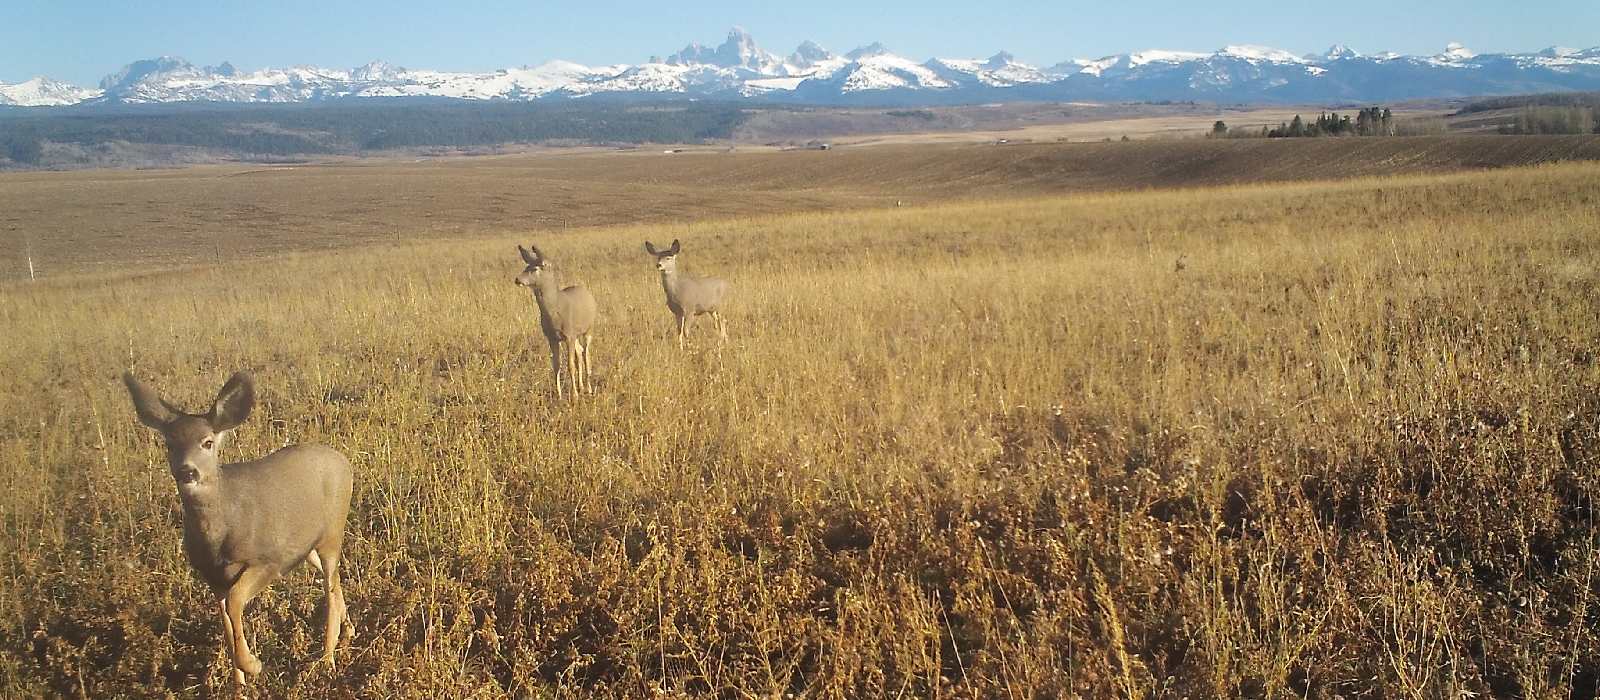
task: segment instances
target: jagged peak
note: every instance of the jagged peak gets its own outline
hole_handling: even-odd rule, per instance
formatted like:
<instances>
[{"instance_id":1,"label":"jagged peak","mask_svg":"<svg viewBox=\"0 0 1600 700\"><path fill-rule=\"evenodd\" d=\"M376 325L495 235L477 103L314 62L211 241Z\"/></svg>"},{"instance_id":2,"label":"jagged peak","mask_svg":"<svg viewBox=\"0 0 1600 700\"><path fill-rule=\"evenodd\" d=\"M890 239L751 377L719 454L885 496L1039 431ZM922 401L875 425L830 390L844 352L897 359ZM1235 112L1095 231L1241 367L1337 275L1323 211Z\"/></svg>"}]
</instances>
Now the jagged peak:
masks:
<instances>
[{"instance_id":1,"label":"jagged peak","mask_svg":"<svg viewBox=\"0 0 1600 700\"><path fill-rule=\"evenodd\" d=\"M1341 43L1330 46L1324 53L1322 58L1329 60L1337 60L1361 57L1360 53Z\"/></svg>"},{"instance_id":2,"label":"jagged peak","mask_svg":"<svg viewBox=\"0 0 1600 700\"><path fill-rule=\"evenodd\" d=\"M874 42L872 43L855 49L846 54L846 58L854 61L864 58L889 54L889 49L880 42Z\"/></svg>"},{"instance_id":3,"label":"jagged peak","mask_svg":"<svg viewBox=\"0 0 1600 700\"><path fill-rule=\"evenodd\" d=\"M984 65L989 68L1001 68L1016 63L1015 56L1007 51L1002 50L987 59Z\"/></svg>"}]
</instances>

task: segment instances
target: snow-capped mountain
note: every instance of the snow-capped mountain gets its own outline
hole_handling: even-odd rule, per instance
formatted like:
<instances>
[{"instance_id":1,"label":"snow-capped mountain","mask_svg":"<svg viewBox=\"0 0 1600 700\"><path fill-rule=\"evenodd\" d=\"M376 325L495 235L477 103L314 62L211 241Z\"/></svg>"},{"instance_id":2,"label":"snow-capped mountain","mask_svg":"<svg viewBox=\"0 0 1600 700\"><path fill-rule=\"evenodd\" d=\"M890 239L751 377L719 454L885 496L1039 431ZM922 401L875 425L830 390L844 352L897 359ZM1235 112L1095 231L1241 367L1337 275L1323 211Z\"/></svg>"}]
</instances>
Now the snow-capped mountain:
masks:
<instances>
[{"instance_id":1,"label":"snow-capped mountain","mask_svg":"<svg viewBox=\"0 0 1600 700\"><path fill-rule=\"evenodd\" d=\"M78 87L70 84L43 77L36 77L17 84L0 83L0 105L23 106L58 106L75 104L99 97L100 91Z\"/></svg>"},{"instance_id":2,"label":"snow-capped mountain","mask_svg":"<svg viewBox=\"0 0 1600 700\"><path fill-rule=\"evenodd\" d=\"M761 48L747 32L735 27L720 45L712 47L692 43L668 57L631 65L587 66L564 61L486 72L456 72L408 69L377 61L355 68L289 67L242 71L225 62L216 66L197 66L175 56L136 61L101 81L98 89L84 89L40 77L14 85L0 84L0 105L29 106L112 103L219 102L305 102L376 97L415 97L518 101L613 96L748 99L825 104L914 104L1038 100L1200 100L1226 102L1342 102L1600 89L1600 48L1576 49L1553 47L1529 54L1477 53L1455 42L1431 56L1406 56L1385 52L1366 54L1338 44L1319 54L1300 55L1273 47L1239 44L1207 52L1151 50L1061 62L1041 69L1002 51L988 58L935 58L919 61L895 54L878 42L838 55L808 40L785 57Z\"/></svg>"}]
</instances>

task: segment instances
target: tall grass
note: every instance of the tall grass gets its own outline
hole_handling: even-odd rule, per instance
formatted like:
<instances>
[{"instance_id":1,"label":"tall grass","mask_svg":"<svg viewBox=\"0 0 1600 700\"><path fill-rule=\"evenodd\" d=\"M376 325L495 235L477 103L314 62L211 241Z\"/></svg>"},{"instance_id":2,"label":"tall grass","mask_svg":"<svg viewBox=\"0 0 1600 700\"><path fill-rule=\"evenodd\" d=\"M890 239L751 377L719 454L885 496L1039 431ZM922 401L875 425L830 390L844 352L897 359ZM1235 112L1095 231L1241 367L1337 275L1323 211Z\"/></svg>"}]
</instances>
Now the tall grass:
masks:
<instances>
[{"instance_id":1,"label":"tall grass","mask_svg":"<svg viewBox=\"0 0 1600 700\"><path fill-rule=\"evenodd\" d=\"M705 694L728 696L1106 697L1559 695L1593 693L1597 668L1594 500L1600 433L1598 166L1575 164L1472 174L1056 198L541 233L536 242L602 304L594 348L598 395L572 403L555 401L531 297L511 284L522 234L187 268L143 276L98 275L0 288L0 453L1 693L7 695L222 694L230 684L208 598L179 553L180 510L155 439L136 424L116 374L129 367L195 408L236 368L255 371L262 404L228 449L243 458L292 442L324 442L345 451L358 469L344 575L357 635L336 674L313 666L319 588L303 569L261 597L249 612L263 695L413 697ZM732 279L731 343L720 350L706 328L680 353L643 240L683 239L683 266Z\"/></svg>"}]
</instances>

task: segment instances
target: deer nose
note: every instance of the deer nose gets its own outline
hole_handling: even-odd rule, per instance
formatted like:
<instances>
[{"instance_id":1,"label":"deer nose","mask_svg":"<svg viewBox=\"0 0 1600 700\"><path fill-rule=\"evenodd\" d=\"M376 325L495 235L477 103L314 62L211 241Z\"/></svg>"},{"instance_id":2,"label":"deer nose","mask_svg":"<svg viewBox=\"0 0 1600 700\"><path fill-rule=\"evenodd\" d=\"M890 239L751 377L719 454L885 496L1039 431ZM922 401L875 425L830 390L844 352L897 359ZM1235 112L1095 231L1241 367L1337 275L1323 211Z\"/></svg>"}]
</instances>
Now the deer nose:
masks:
<instances>
[{"instance_id":1,"label":"deer nose","mask_svg":"<svg viewBox=\"0 0 1600 700\"><path fill-rule=\"evenodd\" d=\"M185 463L173 469L175 479L179 485L184 485L197 482L199 478L199 473L197 468L190 464Z\"/></svg>"}]
</instances>

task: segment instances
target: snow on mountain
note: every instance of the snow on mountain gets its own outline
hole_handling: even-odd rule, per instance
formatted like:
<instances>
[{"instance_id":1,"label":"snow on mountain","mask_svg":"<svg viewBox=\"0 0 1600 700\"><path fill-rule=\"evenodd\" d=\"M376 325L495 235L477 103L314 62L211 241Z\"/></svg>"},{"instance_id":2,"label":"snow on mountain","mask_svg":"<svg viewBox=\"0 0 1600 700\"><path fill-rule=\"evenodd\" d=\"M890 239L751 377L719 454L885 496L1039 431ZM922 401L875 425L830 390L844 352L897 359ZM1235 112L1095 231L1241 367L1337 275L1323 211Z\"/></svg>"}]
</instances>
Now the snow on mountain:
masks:
<instances>
[{"instance_id":1,"label":"snow on mountain","mask_svg":"<svg viewBox=\"0 0 1600 700\"><path fill-rule=\"evenodd\" d=\"M300 66L242 71L227 63L201 67L171 56L136 61L102 80L97 91L42 78L0 87L0 105L61 105L81 103L246 102L300 102L379 97L423 97L518 101L614 95L750 98L788 102L913 104L1005 100L1205 100L1235 102L1301 102L1362 101L1600 89L1600 47L1581 50L1557 47L1521 54L1478 54L1454 42L1433 56L1363 55L1339 43L1320 54L1300 55L1273 47L1241 44L1206 52L1153 49L1089 59L1072 59L1040 70L1002 51L986 59L933 58L920 62L895 54L878 42L838 55L808 40L784 58L761 48L747 31L736 27L715 48L692 43L671 56L633 65L586 66L564 61L484 72L462 72L410 69L378 61L350 69Z\"/></svg>"},{"instance_id":2,"label":"snow on mountain","mask_svg":"<svg viewBox=\"0 0 1600 700\"><path fill-rule=\"evenodd\" d=\"M878 43L847 54L851 62L832 75L827 80L836 82L841 93L903 89L941 89L954 87L955 83L945 79L929 67L890 53Z\"/></svg>"},{"instance_id":3,"label":"snow on mountain","mask_svg":"<svg viewBox=\"0 0 1600 700\"><path fill-rule=\"evenodd\" d=\"M1149 50L1126 55L1126 63L1130 66L1135 67L1153 63L1180 63L1208 58L1210 54L1180 51L1156 50Z\"/></svg>"},{"instance_id":4,"label":"snow on mountain","mask_svg":"<svg viewBox=\"0 0 1600 700\"><path fill-rule=\"evenodd\" d=\"M1449 42L1443 52L1432 57L1431 61L1437 65L1456 66L1463 66L1478 55L1457 42Z\"/></svg>"},{"instance_id":5,"label":"snow on mountain","mask_svg":"<svg viewBox=\"0 0 1600 700\"><path fill-rule=\"evenodd\" d=\"M1215 54L1251 61L1262 61L1282 63L1306 63L1305 59L1285 50L1270 47L1254 45L1230 45L1220 50Z\"/></svg>"},{"instance_id":6,"label":"snow on mountain","mask_svg":"<svg viewBox=\"0 0 1600 700\"><path fill-rule=\"evenodd\" d=\"M29 80L14 84L0 83L0 105L17 106L61 106L79 103L100 96L101 90L88 89L43 77L35 77Z\"/></svg>"},{"instance_id":7,"label":"snow on mountain","mask_svg":"<svg viewBox=\"0 0 1600 700\"><path fill-rule=\"evenodd\" d=\"M1016 61L1012 54L1002 51L985 60L960 59L932 59L923 65L948 82L959 85L976 83L992 87L1008 87L1030 83L1041 83L1050 81L1050 76L1038 68Z\"/></svg>"},{"instance_id":8,"label":"snow on mountain","mask_svg":"<svg viewBox=\"0 0 1600 700\"><path fill-rule=\"evenodd\" d=\"M1324 61L1331 61L1360 58L1362 55L1344 44L1335 44L1328 49L1320 58Z\"/></svg>"}]
</instances>

